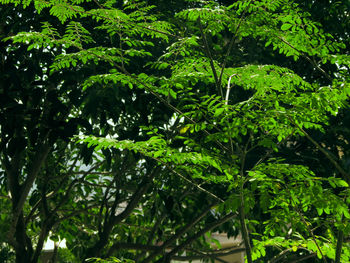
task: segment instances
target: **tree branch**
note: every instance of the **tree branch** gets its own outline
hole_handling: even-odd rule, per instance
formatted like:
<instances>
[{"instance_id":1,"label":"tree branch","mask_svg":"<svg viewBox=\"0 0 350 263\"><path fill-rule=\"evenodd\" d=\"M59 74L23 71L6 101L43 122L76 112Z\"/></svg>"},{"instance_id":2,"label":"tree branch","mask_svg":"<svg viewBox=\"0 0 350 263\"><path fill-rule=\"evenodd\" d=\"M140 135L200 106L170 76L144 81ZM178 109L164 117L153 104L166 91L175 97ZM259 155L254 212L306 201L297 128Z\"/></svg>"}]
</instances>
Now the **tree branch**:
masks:
<instances>
[{"instance_id":1,"label":"tree branch","mask_svg":"<svg viewBox=\"0 0 350 263\"><path fill-rule=\"evenodd\" d=\"M20 217L23 217L23 207L28 195L31 188L50 150L50 148L45 142L39 148L36 153L32 160L34 160L27 177L22 186L19 185L18 180L19 175L11 173L7 176L10 182L10 187L11 193L14 189L13 187L17 188L16 191L21 191L18 193L12 193L12 204L13 206L11 223L7 234L9 241L14 247L18 247L18 239L16 242L13 238L15 232L17 228L17 224ZM23 218L23 220L23 226L25 223ZM44 142L45 140L48 138L44 138ZM15 166L11 168L16 168Z\"/></svg>"},{"instance_id":2,"label":"tree branch","mask_svg":"<svg viewBox=\"0 0 350 263\"><path fill-rule=\"evenodd\" d=\"M313 257L316 257L317 254L315 253L313 253L309 255L306 255L294 261L289 262L292 263L305 262L305 260Z\"/></svg>"},{"instance_id":3,"label":"tree branch","mask_svg":"<svg viewBox=\"0 0 350 263\"><path fill-rule=\"evenodd\" d=\"M81 178L73 180L68 187L64 196L61 200L52 211L52 214L56 213L61 206L65 204L68 200L68 198L74 186L78 183L82 181L84 181L85 177L89 175L89 173L102 165L106 161L102 161L100 162L99 162L95 165L91 167L88 171L85 172Z\"/></svg>"},{"instance_id":4,"label":"tree branch","mask_svg":"<svg viewBox=\"0 0 350 263\"><path fill-rule=\"evenodd\" d=\"M173 256L172 259L182 261L197 260L202 259L211 258L215 257L216 260L219 260L218 257L222 257L227 256L234 254L241 253L245 251L245 248L234 248L227 252L215 252L217 251L206 252L198 251L199 255L185 256Z\"/></svg>"},{"instance_id":5,"label":"tree branch","mask_svg":"<svg viewBox=\"0 0 350 263\"><path fill-rule=\"evenodd\" d=\"M195 234L189 237L183 242L179 245L177 246L164 256L156 262L158 263L162 262L162 259L165 259L165 262L169 262L172 257L177 253L185 248L185 247L193 242L203 235L207 232L221 225L231 219L237 216L235 213L230 213L228 214L222 218L214 222L203 229L199 231Z\"/></svg>"},{"instance_id":6,"label":"tree branch","mask_svg":"<svg viewBox=\"0 0 350 263\"><path fill-rule=\"evenodd\" d=\"M156 256L160 254L167 248L172 244L179 238L191 229L208 213L216 203L213 203L208 206L203 210L201 214L200 214L196 217L190 222L182 228L176 231L176 232L171 238L167 240L153 253L147 258L142 262L144 263L151 262Z\"/></svg>"},{"instance_id":7,"label":"tree branch","mask_svg":"<svg viewBox=\"0 0 350 263\"><path fill-rule=\"evenodd\" d=\"M21 195L16 205L14 215L14 219L13 223L15 223L16 219L16 214L20 213L20 211L22 211L23 206L31 188L42 166L45 161L48 154L50 150L50 148L45 142L38 150L36 154L33 159L34 159L34 161L27 178L21 188Z\"/></svg>"},{"instance_id":8,"label":"tree branch","mask_svg":"<svg viewBox=\"0 0 350 263\"><path fill-rule=\"evenodd\" d=\"M240 178L241 176L240 189L240 206L239 211L241 227L242 234L245 246L246 254L248 263L252 263L253 262L252 257L252 250L250 242L249 234L245 220L245 210L244 189L244 171L246 155L246 151L248 146L248 141L245 146L245 148L242 152L241 161Z\"/></svg>"},{"instance_id":9,"label":"tree branch","mask_svg":"<svg viewBox=\"0 0 350 263\"><path fill-rule=\"evenodd\" d=\"M121 213L116 216L111 214L108 221L104 222L103 230L99 234L99 239L92 247L88 248L86 254L87 258L94 256L99 256L102 249L108 242L108 238L114 226L129 216L137 205L138 205L140 200L149 188L151 184L153 178L159 173L160 167L155 167L150 174L143 179L139 186L137 190L132 196L127 206Z\"/></svg>"},{"instance_id":10,"label":"tree branch","mask_svg":"<svg viewBox=\"0 0 350 263\"><path fill-rule=\"evenodd\" d=\"M113 255L112 254L113 252L118 250L120 249L133 250L152 251L159 249L159 246L153 245L149 245L130 243L114 243L110 248L107 254L107 256Z\"/></svg>"},{"instance_id":11,"label":"tree branch","mask_svg":"<svg viewBox=\"0 0 350 263\"><path fill-rule=\"evenodd\" d=\"M339 229L338 232L337 242L336 249L336 253L335 262L333 263L340 263L342 250L343 243L344 233L343 231Z\"/></svg>"}]
</instances>

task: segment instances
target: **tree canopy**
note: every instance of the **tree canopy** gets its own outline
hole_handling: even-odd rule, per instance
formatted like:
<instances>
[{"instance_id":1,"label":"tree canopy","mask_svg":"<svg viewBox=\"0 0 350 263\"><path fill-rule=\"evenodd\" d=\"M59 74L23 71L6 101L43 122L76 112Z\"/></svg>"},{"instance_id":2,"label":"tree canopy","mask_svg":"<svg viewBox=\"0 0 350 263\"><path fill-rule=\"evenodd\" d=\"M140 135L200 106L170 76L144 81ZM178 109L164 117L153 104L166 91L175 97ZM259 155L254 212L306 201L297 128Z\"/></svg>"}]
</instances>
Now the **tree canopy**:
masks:
<instances>
[{"instance_id":1,"label":"tree canopy","mask_svg":"<svg viewBox=\"0 0 350 263\"><path fill-rule=\"evenodd\" d=\"M66 240L67 249L55 251L52 262L84 262L92 258L117 262L159 262L202 260L210 262L223 255L241 252L242 246L223 249L210 237L213 232L227 233L228 237L242 236L246 262L350 262L349 186L350 182L349 41L349 4L345 1L261 0L239 1L171 0L167 1L113 0L0 0L0 101L0 162L0 262L39 263L45 241L49 238L54 241Z\"/></svg>"}]
</instances>

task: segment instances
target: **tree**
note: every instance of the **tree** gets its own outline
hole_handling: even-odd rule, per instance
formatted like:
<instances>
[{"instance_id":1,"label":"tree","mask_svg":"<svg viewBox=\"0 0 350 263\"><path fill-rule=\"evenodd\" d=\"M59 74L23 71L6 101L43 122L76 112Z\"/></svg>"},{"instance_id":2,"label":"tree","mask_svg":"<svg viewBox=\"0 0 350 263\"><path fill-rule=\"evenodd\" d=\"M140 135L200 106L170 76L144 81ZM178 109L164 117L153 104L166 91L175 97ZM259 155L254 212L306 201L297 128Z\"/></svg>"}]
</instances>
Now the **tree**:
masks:
<instances>
[{"instance_id":1,"label":"tree","mask_svg":"<svg viewBox=\"0 0 350 263\"><path fill-rule=\"evenodd\" d=\"M143 262L168 262L172 259L189 260L197 258L215 259L222 251L212 250L204 234L211 231L223 231L232 236L242 233L248 263L257 260L274 262L279 259L294 260L317 256L324 263L328 257L340 263L339 249L343 262L349 259L349 247L336 241L339 229L345 237L349 234L348 189L349 175L323 146L309 135L310 131L324 132L330 116L345 108L349 93L348 74L344 69L350 63L341 39L324 32L320 23L312 20L312 16L293 1L237 1L227 6L215 1L185 1L175 11L164 2L155 3L136 1L63 1L2 1L5 10L1 35L5 37L3 43L2 84L3 102L1 111L2 209L7 212L2 218L1 226L8 230L2 241L14 249L17 262L37 262L46 238L65 238L69 248L78 259L113 256ZM300 160L288 152L305 138L337 168L337 173L329 175L309 165L303 155ZM240 248L232 248L226 253L236 253ZM18 16L22 18L16 23L9 22Z\"/></svg>"}]
</instances>

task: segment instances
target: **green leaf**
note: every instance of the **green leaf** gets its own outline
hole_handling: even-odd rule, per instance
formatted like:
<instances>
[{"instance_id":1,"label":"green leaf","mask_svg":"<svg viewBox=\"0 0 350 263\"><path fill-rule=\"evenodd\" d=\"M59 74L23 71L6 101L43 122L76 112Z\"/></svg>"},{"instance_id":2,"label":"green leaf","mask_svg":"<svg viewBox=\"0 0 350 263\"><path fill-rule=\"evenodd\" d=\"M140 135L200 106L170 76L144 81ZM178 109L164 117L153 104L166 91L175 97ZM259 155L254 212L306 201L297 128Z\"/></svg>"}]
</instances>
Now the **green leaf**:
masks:
<instances>
[{"instance_id":1,"label":"green leaf","mask_svg":"<svg viewBox=\"0 0 350 263\"><path fill-rule=\"evenodd\" d=\"M291 28L293 26L291 24L287 23L285 25L284 23L281 27L282 30L285 31Z\"/></svg>"},{"instance_id":2,"label":"green leaf","mask_svg":"<svg viewBox=\"0 0 350 263\"><path fill-rule=\"evenodd\" d=\"M218 117L220 115L224 112L224 108L217 108L214 113L214 117Z\"/></svg>"},{"instance_id":3,"label":"green leaf","mask_svg":"<svg viewBox=\"0 0 350 263\"><path fill-rule=\"evenodd\" d=\"M175 100L177 97L177 93L171 89L169 89L169 92L172 98L173 97Z\"/></svg>"},{"instance_id":4,"label":"green leaf","mask_svg":"<svg viewBox=\"0 0 350 263\"><path fill-rule=\"evenodd\" d=\"M349 187L348 183L346 181L342 180L337 180L337 185L341 187Z\"/></svg>"}]
</instances>

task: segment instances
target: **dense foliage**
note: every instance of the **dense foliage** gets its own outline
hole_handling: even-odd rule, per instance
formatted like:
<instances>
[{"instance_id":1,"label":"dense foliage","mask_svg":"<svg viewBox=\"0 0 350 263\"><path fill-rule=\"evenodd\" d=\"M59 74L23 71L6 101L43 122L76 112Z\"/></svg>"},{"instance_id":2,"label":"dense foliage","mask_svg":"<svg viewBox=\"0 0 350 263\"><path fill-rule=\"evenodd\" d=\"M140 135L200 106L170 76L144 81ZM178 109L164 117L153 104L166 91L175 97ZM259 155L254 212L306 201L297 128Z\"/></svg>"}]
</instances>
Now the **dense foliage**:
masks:
<instances>
[{"instance_id":1,"label":"dense foliage","mask_svg":"<svg viewBox=\"0 0 350 263\"><path fill-rule=\"evenodd\" d=\"M213 260L222 255L242 252L242 247L214 249L210 233L223 232L230 236L241 235L247 262L350 262L349 192L350 176L349 153L349 73L350 61L347 47L349 40L349 4L336 1L251 0L247 1L210 1L194 0L162 1L0 0L0 55L0 101L1 212L0 225L0 260L7 262L39 262L45 240L66 240L67 250L56 249L52 261L65 262L81 262L89 258L128 262L169 262L173 260Z\"/></svg>"}]
</instances>

